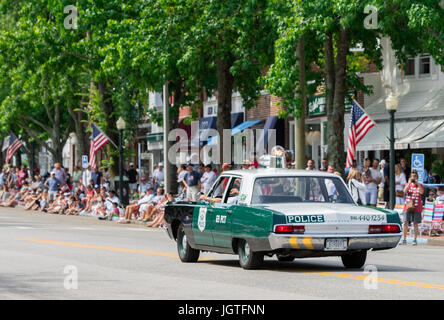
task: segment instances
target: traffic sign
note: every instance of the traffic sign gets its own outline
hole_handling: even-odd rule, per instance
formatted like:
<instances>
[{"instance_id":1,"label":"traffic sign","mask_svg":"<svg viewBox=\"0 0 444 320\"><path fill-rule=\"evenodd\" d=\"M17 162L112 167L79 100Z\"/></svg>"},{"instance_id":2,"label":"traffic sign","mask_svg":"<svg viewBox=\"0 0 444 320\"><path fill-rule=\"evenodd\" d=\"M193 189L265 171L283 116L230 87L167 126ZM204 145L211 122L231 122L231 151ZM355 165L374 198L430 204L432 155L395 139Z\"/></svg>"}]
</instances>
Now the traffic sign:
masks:
<instances>
[{"instance_id":1,"label":"traffic sign","mask_svg":"<svg viewBox=\"0 0 444 320\"><path fill-rule=\"evenodd\" d=\"M88 168L89 164L88 159L88 155L82 155L82 166L84 169Z\"/></svg>"},{"instance_id":2,"label":"traffic sign","mask_svg":"<svg viewBox=\"0 0 444 320\"><path fill-rule=\"evenodd\" d=\"M412 171L415 170L417 171L418 175L418 182L423 183L424 179L424 166L425 158L424 154L412 154L412 159L411 163L412 163L411 167Z\"/></svg>"}]
</instances>

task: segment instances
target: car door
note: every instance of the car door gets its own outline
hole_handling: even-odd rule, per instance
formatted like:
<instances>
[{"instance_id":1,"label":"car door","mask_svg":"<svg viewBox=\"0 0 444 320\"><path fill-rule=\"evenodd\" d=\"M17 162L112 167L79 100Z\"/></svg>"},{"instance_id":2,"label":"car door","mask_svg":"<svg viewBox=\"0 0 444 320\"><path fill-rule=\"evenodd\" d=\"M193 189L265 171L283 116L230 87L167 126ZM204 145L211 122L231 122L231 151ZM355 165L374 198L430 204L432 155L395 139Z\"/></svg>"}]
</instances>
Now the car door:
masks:
<instances>
[{"instance_id":1,"label":"car door","mask_svg":"<svg viewBox=\"0 0 444 320\"><path fill-rule=\"evenodd\" d=\"M238 201L240 188L241 188L242 178L233 176L230 180L227 188L224 194L223 201L220 203L215 203L214 208L214 218L213 237L215 246L220 247L227 248L231 248L232 244L232 215L234 207L236 206Z\"/></svg>"},{"instance_id":2,"label":"car door","mask_svg":"<svg viewBox=\"0 0 444 320\"><path fill-rule=\"evenodd\" d=\"M213 231L215 218L214 214L215 206L212 202L199 201L196 205L193 214L193 220L192 227L194 239L195 243L200 245L213 246L215 245L213 237ZM222 203L223 196L229 181L230 177L222 176L217 179L212 188L209 192L207 196L213 199L222 199L220 200Z\"/></svg>"}]
</instances>

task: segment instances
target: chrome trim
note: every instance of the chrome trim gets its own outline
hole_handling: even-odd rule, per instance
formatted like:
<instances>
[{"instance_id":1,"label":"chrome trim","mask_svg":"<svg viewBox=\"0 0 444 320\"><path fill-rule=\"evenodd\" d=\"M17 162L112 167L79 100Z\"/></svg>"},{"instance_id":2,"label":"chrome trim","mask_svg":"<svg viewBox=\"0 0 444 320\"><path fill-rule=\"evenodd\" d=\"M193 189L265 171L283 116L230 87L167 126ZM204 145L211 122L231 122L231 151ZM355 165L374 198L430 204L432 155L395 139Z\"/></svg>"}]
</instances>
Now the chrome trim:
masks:
<instances>
[{"instance_id":1,"label":"chrome trim","mask_svg":"<svg viewBox=\"0 0 444 320\"><path fill-rule=\"evenodd\" d=\"M274 250L279 249L294 249L317 250L325 250L325 240L329 238L348 238L348 243L347 250L356 250L386 248L392 248L396 247L400 240L402 235L401 233L389 234L305 234L301 235L295 234L280 234L270 233L268 238L272 249Z\"/></svg>"}]
</instances>

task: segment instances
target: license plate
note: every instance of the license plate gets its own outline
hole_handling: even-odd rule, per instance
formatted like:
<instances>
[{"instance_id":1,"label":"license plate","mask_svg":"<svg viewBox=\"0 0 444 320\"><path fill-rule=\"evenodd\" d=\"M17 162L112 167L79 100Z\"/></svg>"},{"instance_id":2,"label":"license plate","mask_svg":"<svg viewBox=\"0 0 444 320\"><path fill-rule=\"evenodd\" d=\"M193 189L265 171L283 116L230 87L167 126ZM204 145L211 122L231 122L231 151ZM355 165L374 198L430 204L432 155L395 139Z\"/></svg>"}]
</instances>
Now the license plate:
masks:
<instances>
[{"instance_id":1,"label":"license plate","mask_svg":"<svg viewBox=\"0 0 444 320\"><path fill-rule=\"evenodd\" d=\"M347 238L329 238L331 239L326 239L325 250L330 251L343 251L347 250Z\"/></svg>"}]
</instances>

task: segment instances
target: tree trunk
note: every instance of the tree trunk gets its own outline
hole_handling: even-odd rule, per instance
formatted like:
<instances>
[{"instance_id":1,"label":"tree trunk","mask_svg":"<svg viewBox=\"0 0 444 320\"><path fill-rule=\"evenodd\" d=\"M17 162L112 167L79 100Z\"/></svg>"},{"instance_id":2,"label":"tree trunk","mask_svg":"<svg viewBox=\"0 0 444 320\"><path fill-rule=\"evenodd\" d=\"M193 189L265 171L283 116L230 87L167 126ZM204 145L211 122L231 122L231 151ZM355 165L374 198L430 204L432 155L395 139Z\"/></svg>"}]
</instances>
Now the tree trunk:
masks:
<instances>
[{"instance_id":1,"label":"tree trunk","mask_svg":"<svg viewBox=\"0 0 444 320\"><path fill-rule=\"evenodd\" d=\"M305 123L306 101L305 82L306 84L305 59L305 49L304 36L302 36L298 43L297 54L299 61L299 96L301 100L301 107L302 109L300 115L295 114L294 120L295 124L294 129L294 140L295 146L294 150L295 156L295 169L305 169Z\"/></svg>"},{"instance_id":2,"label":"tree trunk","mask_svg":"<svg viewBox=\"0 0 444 320\"><path fill-rule=\"evenodd\" d=\"M218 99L217 122L217 129L219 136L218 142L219 144L219 154L220 164L224 163L224 156L223 129L231 129L231 118L232 98L232 94L234 82L234 78L230 72L231 63L227 61L223 60L217 60L217 75L218 81L217 90L218 94L217 101ZM231 149L231 144L225 148ZM226 158L225 161L229 161Z\"/></svg>"},{"instance_id":3,"label":"tree trunk","mask_svg":"<svg viewBox=\"0 0 444 320\"><path fill-rule=\"evenodd\" d=\"M335 165L337 171L339 171L343 176L344 172L345 161L344 138L344 122L345 106L346 84L346 75L347 56L350 44L350 39L349 29L344 29L341 27L339 31L337 46L335 81L334 95L332 112L329 115L329 128L328 145L328 151L329 163Z\"/></svg>"},{"instance_id":4,"label":"tree trunk","mask_svg":"<svg viewBox=\"0 0 444 320\"><path fill-rule=\"evenodd\" d=\"M97 83L98 90L101 98L102 106L104 113L107 115L106 120L107 125L105 130L105 134L118 146L119 136L118 131L115 129L117 120L116 115L114 111L114 106L112 101L112 97L109 90L112 90L112 85L110 85L105 81L102 80ZM119 163L118 156L111 169L111 175L114 176L119 172ZM109 143L108 145L111 150L115 148L113 144Z\"/></svg>"}]
</instances>

